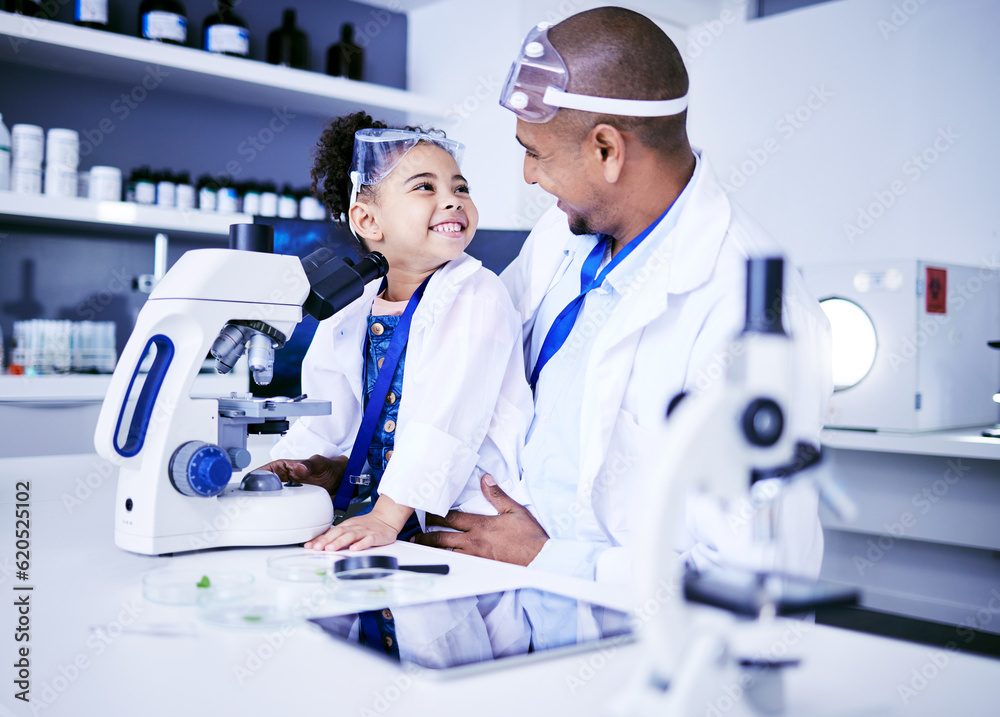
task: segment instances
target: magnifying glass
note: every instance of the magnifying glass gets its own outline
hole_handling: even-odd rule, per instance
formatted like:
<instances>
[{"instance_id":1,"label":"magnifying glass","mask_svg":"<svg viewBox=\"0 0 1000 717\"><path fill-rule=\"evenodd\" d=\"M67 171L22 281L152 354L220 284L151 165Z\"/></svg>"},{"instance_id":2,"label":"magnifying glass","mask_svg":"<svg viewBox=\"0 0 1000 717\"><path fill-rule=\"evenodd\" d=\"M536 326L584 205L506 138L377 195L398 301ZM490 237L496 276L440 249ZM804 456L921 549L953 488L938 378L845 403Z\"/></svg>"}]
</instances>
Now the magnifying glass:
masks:
<instances>
[{"instance_id":1,"label":"magnifying glass","mask_svg":"<svg viewBox=\"0 0 1000 717\"><path fill-rule=\"evenodd\" d=\"M387 556L358 556L345 558L337 561L333 566L333 572L336 578L343 580L360 580L377 579L387 577L399 571L405 571L421 573L429 573L445 575L449 573L449 568L448 564L426 565L399 565L396 558Z\"/></svg>"}]
</instances>

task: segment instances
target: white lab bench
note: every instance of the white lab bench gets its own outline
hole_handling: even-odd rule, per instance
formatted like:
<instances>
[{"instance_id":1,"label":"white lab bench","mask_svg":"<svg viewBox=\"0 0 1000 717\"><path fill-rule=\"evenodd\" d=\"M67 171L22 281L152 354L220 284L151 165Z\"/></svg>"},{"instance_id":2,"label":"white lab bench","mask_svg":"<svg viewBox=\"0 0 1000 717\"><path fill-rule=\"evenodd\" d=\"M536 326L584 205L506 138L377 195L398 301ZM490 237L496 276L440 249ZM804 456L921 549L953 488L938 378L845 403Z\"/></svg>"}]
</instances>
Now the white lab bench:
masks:
<instances>
[{"instance_id":1,"label":"white lab bench","mask_svg":"<svg viewBox=\"0 0 1000 717\"><path fill-rule=\"evenodd\" d=\"M828 473L859 506L859 518L847 524L826 512L822 513L826 546L822 577L862 588L865 607L917 618L1000 633L1000 613L995 608L1000 602L1000 519L1000 440L982 437L982 427L908 434L827 429L823 433L824 458L817 470Z\"/></svg>"},{"instance_id":2,"label":"white lab bench","mask_svg":"<svg viewBox=\"0 0 1000 717\"><path fill-rule=\"evenodd\" d=\"M639 646L546 659L451 680L406 675L389 662L333 640L306 622L282 631L219 628L199 621L195 608L156 605L143 599L141 580L147 570L168 566L209 571L223 566L252 571L260 588L287 599L309 600L295 591L313 591L267 577L266 558L299 550L293 547L218 550L167 557L144 557L117 549L113 542L113 506L116 487L110 465L95 455L0 459L0 528L3 532L0 577L4 672L0 714L33 715L29 706L14 700L10 665L16 660L14 588L31 585L31 696L50 702L38 713L48 715L236 715L245 716L320 713L346 715L601 715L622 693L638 666ZM1000 662L806 623L789 623L785 646L803 657L803 665L787 674L789 715L988 715L1000 704ZM399 542L377 551L408 561L449 562L453 571L430 588L433 597L461 596L523 586L537 586L626 608L632 595L606 587ZM14 505L17 481L31 481L31 565L27 582L17 579L14 568ZM745 704L727 699L726 686L719 685L719 714L747 714ZM145 635L140 630L181 627L189 635ZM316 613L353 612L331 602ZM900 696L901 685L913 693Z\"/></svg>"}]
</instances>

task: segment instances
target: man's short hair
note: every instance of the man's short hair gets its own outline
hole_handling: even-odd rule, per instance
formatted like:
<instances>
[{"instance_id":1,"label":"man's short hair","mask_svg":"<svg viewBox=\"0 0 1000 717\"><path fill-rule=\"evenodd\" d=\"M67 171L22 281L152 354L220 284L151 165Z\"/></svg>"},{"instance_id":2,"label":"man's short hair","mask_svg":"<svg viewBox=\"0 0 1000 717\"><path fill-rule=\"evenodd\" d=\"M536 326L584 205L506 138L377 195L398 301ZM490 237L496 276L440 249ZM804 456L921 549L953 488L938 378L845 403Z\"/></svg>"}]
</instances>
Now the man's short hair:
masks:
<instances>
[{"instance_id":1,"label":"man's short hair","mask_svg":"<svg viewBox=\"0 0 1000 717\"><path fill-rule=\"evenodd\" d=\"M644 15L623 8L606 7L578 13L552 27L547 35L566 63L570 73L567 92L602 97L651 100L671 99L683 96L688 91L688 76L679 50L662 29ZM636 136L643 145L666 157L688 149L685 111L677 115L647 118L602 114L561 108L555 119L561 130L582 136L599 123L604 123Z\"/></svg>"}]
</instances>

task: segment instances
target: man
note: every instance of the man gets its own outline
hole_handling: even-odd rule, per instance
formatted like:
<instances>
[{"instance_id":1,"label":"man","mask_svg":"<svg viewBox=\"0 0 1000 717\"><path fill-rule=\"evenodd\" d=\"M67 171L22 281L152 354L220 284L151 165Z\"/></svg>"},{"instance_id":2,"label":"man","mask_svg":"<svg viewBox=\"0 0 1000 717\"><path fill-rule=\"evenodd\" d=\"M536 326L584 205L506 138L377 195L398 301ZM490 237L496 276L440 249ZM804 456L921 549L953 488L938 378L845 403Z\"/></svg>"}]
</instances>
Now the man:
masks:
<instances>
[{"instance_id":1,"label":"man","mask_svg":"<svg viewBox=\"0 0 1000 717\"><path fill-rule=\"evenodd\" d=\"M518 257L502 276L523 319L526 367L534 389L535 412L523 455L522 475L535 516L483 476L483 493L499 512L496 517L456 513L427 520L460 532L427 532L416 539L425 544L587 579L624 583L630 579L647 459L670 401L681 392L699 392L723 375L732 358L727 344L744 326L746 257L782 253L724 193L706 157L691 150L686 131L687 74L676 46L649 18L621 8L601 8L577 14L550 28L536 27L527 38L500 100L518 116L516 138L525 149L524 176L558 198L557 204L537 223ZM747 516L738 516L739 526L709 505L688 504L686 537L676 546L683 559L700 568L724 562L816 575L823 552L816 495L805 483L784 491L775 518L780 539L766 557L750 553ZM828 327L817 302L808 295L794 270L785 277L785 323L797 344L796 435L815 444L832 386L829 368ZM303 462L274 462L271 470L336 489L345 460L315 457ZM759 493L769 493L766 480L755 487Z\"/></svg>"},{"instance_id":2,"label":"man","mask_svg":"<svg viewBox=\"0 0 1000 717\"><path fill-rule=\"evenodd\" d=\"M782 253L726 196L704 154L692 152L685 129L688 78L678 49L650 19L622 8L602 8L577 14L552 27L539 26L529 33L500 101L518 115L516 138L525 149L524 176L558 198L557 205L539 220L518 257L502 275L523 318L526 364L534 385L535 413L523 457L523 476L537 520L483 476L483 492L500 513L495 517L453 513L435 522L461 532L430 532L416 538L422 543L589 579L618 582L630 579L632 547L643 537L636 534L645 460L670 400L683 391L697 392L722 375L730 360L726 345L742 328L745 309L745 258ZM780 540L766 558L750 557L748 531L708 505L688 504L688 534L678 547L683 559L701 568L724 561L816 575L823 552L815 492L805 483L784 491L776 515ZM808 296L794 270L785 277L786 326L797 342L796 435L816 444L831 387L828 353L828 327L816 301Z\"/></svg>"}]
</instances>

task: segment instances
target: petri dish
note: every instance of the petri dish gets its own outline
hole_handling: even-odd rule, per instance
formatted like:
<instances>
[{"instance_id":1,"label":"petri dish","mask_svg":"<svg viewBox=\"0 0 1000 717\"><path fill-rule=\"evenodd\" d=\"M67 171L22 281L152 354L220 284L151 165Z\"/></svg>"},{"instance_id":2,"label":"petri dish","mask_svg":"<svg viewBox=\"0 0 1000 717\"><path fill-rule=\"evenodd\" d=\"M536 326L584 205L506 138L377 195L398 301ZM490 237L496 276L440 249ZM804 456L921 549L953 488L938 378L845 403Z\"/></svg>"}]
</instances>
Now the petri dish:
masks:
<instances>
[{"instance_id":1,"label":"petri dish","mask_svg":"<svg viewBox=\"0 0 1000 717\"><path fill-rule=\"evenodd\" d=\"M229 569L185 569L165 568L147 572L143 577L143 597L152 602L169 605L203 605L208 603L232 601L246 598L252 594L254 580L253 575L247 572Z\"/></svg>"},{"instance_id":2,"label":"petri dish","mask_svg":"<svg viewBox=\"0 0 1000 717\"><path fill-rule=\"evenodd\" d=\"M277 604L270 602L250 600L232 603L221 603L206 605L200 613L200 618L205 622L212 625L229 628L244 629L272 629L299 621L290 606Z\"/></svg>"},{"instance_id":3,"label":"petri dish","mask_svg":"<svg viewBox=\"0 0 1000 717\"><path fill-rule=\"evenodd\" d=\"M322 583L332 574L333 565L340 556L311 552L280 556L276 556L268 559L267 564L268 574L275 579L294 582L307 582Z\"/></svg>"},{"instance_id":4,"label":"petri dish","mask_svg":"<svg viewBox=\"0 0 1000 717\"><path fill-rule=\"evenodd\" d=\"M366 608L377 608L384 607L390 603L409 603L418 602L426 597L434 582L434 578L425 574L400 572L385 576L361 580L339 578L331 572L324 583L331 596L336 601Z\"/></svg>"}]
</instances>

